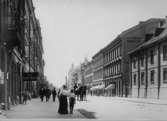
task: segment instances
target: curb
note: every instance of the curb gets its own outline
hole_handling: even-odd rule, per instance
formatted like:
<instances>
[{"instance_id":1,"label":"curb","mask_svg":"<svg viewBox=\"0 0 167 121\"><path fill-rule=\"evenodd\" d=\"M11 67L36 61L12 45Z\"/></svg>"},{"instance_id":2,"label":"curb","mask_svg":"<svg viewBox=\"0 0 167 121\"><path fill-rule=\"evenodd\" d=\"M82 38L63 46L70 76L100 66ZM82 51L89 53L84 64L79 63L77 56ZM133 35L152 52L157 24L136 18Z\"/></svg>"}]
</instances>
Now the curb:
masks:
<instances>
[{"instance_id":1,"label":"curb","mask_svg":"<svg viewBox=\"0 0 167 121\"><path fill-rule=\"evenodd\" d=\"M116 99L112 98L115 100L121 100L130 102L139 103L153 104L156 105L167 105L167 103L162 103L154 102L144 101L138 100L124 99Z\"/></svg>"}]
</instances>

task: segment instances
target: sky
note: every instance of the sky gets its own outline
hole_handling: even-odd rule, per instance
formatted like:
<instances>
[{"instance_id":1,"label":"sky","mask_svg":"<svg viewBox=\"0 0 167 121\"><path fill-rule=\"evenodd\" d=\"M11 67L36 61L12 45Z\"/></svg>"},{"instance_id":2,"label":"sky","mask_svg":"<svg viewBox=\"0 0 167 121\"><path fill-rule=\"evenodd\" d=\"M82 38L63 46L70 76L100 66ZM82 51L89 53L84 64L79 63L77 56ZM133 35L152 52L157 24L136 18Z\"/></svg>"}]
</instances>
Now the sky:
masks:
<instances>
[{"instance_id":1,"label":"sky","mask_svg":"<svg viewBox=\"0 0 167 121\"><path fill-rule=\"evenodd\" d=\"M167 15L167 0L33 0L36 15L40 22L43 40L44 54L45 65L44 72L47 77L48 81L54 85L59 87L65 83L65 77L67 75L72 63L75 65L78 65L85 60L83 59L86 57L91 61L91 57L108 44L119 34L125 30L139 23L139 21L144 21L151 18L165 18Z\"/></svg>"}]
</instances>

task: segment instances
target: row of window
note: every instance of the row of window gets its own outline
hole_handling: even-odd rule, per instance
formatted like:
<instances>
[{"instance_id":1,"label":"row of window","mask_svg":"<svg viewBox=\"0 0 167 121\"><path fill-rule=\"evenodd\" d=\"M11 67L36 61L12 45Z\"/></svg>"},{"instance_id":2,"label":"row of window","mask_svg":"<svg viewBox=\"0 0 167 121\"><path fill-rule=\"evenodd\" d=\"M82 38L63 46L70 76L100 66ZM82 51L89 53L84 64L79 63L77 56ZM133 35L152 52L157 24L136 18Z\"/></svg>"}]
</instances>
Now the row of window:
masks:
<instances>
[{"instance_id":1,"label":"row of window","mask_svg":"<svg viewBox=\"0 0 167 121\"><path fill-rule=\"evenodd\" d=\"M108 63L110 61L115 59L121 55L121 47L120 46L116 48L109 52L105 55L104 56L104 63Z\"/></svg>"},{"instance_id":2,"label":"row of window","mask_svg":"<svg viewBox=\"0 0 167 121\"><path fill-rule=\"evenodd\" d=\"M117 63L119 64L115 64L109 67L104 70L104 77L110 76L114 74L120 74L121 72L121 63Z\"/></svg>"},{"instance_id":3,"label":"row of window","mask_svg":"<svg viewBox=\"0 0 167 121\"><path fill-rule=\"evenodd\" d=\"M93 73L95 74L93 75L95 80L98 79L103 78L103 72L104 71L100 70Z\"/></svg>"},{"instance_id":4,"label":"row of window","mask_svg":"<svg viewBox=\"0 0 167 121\"><path fill-rule=\"evenodd\" d=\"M155 78L155 70L151 70L150 73L150 81L149 79L150 83L151 84L155 84L156 79ZM163 83L167 83L167 68L164 68L162 74L163 72ZM140 77L141 81L140 79L141 82L141 85L144 85L145 83L145 72L141 72L141 76L140 74L141 78ZM135 73L133 76L133 84L136 85L137 83L137 79L138 81L137 76Z\"/></svg>"},{"instance_id":5,"label":"row of window","mask_svg":"<svg viewBox=\"0 0 167 121\"><path fill-rule=\"evenodd\" d=\"M150 50L150 52L149 52L149 62L150 62L150 64L154 64L154 56L156 55L154 53L155 53L154 50ZM162 51L162 54L163 54L163 61L167 61L167 45L165 45L163 46L163 51ZM143 55L140 57L140 64L142 68L144 66L144 55ZM136 59L133 60L133 67L135 69L137 65ZM143 54L144 54L144 53Z\"/></svg>"},{"instance_id":6,"label":"row of window","mask_svg":"<svg viewBox=\"0 0 167 121\"><path fill-rule=\"evenodd\" d=\"M85 72L85 75L88 75L92 73L92 68L88 68Z\"/></svg>"},{"instance_id":7,"label":"row of window","mask_svg":"<svg viewBox=\"0 0 167 121\"><path fill-rule=\"evenodd\" d=\"M94 62L94 69L96 69L101 66L103 65L103 58L101 58L95 61Z\"/></svg>"},{"instance_id":8,"label":"row of window","mask_svg":"<svg viewBox=\"0 0 167 121\"><path fill-rule=\"evenodd\" d=\"M93 76L89 77L85 79L85 83L89 83L92 82L93 77L91 77Z\"/></svg>"}]
</instances>

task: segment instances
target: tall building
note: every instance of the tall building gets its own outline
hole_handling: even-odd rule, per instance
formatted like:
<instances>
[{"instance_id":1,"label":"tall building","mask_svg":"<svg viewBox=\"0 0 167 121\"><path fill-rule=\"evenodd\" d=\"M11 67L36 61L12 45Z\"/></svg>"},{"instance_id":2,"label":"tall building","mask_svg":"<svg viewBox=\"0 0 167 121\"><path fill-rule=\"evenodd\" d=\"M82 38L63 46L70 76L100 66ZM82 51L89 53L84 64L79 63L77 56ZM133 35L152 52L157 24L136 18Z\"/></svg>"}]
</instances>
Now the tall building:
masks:
<instances>
[{"instance_id":1,"label":"tall building","mask_svg":"<svg viewBox=\"0 0 167 121\"><path fill-rule=\"evenodd\" d=\"M90 61L85 65L84 72L84 85L88 87L89 89L92 85L93 77L93 63L94 62Z\"/></svg>"},{"instance_id":2,"label":"tall building","mask_svg":"<svg viewBox=\"0 0 167 121\"><path fill-rule=\"evenodd\" d=\"M103 80L105 84L105 86L107 89L109 85L110 86L113 88L109 91L111 91L111 95L116 96L114 95L121 96L127 96L131 94L130 82L129 73L130 73L129 68L129 59L128 52L129 52L134 49L139 45L144 42L145 35L148 33L153 33L155 29L156 28L160 25L158 24L164 21L164 19L153 19L155 18L145 21L141 22L137 25L123 32L119 35L110 43L103 49L103 59L104 63L103 68Z\"/></svg>"},{"instance_id":3,"label":"tall building","mask_svg":"<svg viewBox=\"0 0 167 121\"><path fill-rule=\"evenodd\" d=\"M167 94L166 96L167 88L167 20L166 22L162 21L163 22L159 22L159 26L156 27L152 33L146 33L145 38L143 43L129 53L130 57L130 70L132 97L149 98L167 99Z\"/></svg>"},{"instance_id":4,"label":"tall building","mask_svg":"<svg viewBox=\"0 0 167 121\"><path fill-rule=\"evenodd\" d=\"M25 53L23 57L24 59L24 66L25 64L23 71L26 74L31 73L31 75L35 75L39 77L35 79L28 79L24 80L24 89L29 91L35 96L37 96L39 89L40 85L44 79L44 67L43 52L43 48L41 30L39 20L36 18L35 13L35 8L34 8L32 0L24 0L24 49Z\"/></svg>"},{"instance_id":5,"label":"tall building","mask_svg":"<svg viewBox=\"0 0 167 121\"><path fill-rule=\"evenodd\" d=\"M92 65L93 69L92 70L93 74L92 87L91 89L92 93L100 95L98 94L104 94L104 88L105 88L103 80L103 53L101 49L100 51L95 54L92 58Z\"/></svg>"},{"instance_id":6,"label":"tall building","mask_svg":"<svg viewBox=\"0 0 167 121\"><path fill-rule=\"evenodd\" d=\"M22 100L21 95L25 89L31 92L31 94L37 95L37 87L38 83L41 79L36 78L36 79L30 81L30 78L25 80L24 75L25 73L29 72L33 72L37 73L42 77L43 77L43 73L44 61L42 55L43 53L42 40L39 22L35 17L34 8L32 1L33 0L15 0L11 1L7 0L0 0L0 44L1 42L0 51L0 87L0 103L4 103L6 104L6 108L9 107L9 104L17 104L18 100L21 104Z\"/></svg>"}]
</instances>

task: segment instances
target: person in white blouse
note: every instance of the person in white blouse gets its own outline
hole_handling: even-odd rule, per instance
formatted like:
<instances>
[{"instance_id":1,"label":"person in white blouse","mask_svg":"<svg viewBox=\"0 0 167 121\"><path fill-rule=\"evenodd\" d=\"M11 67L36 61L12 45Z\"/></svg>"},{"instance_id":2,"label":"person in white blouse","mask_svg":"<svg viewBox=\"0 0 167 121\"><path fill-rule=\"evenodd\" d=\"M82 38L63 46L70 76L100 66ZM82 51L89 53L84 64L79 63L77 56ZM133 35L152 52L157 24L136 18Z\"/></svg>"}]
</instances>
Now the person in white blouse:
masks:
<instances>
[{"instance_id":1,"label":"person in white blouse","mask_svg":"<svg viewBox=\"0 0 167 121\"><path fill-rule=\"evenodd\" d=\"M58 95L59 99L59 106L58 113L61 114L68 114L68 102L67 97L75 97L75 94L69 92L71 91L68 91L66 85L63 85L62 90L61 88Z\"/></svg>"}]
</instances>

